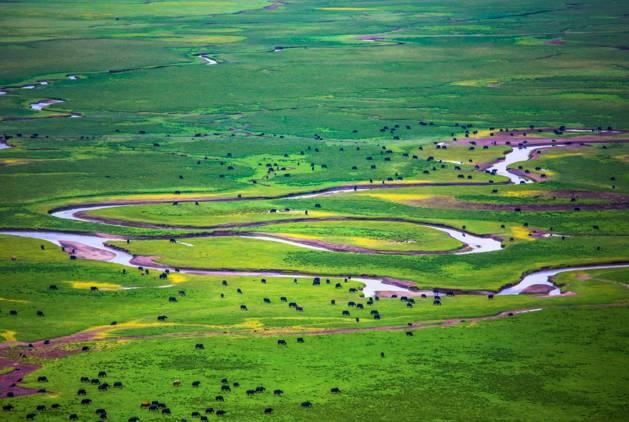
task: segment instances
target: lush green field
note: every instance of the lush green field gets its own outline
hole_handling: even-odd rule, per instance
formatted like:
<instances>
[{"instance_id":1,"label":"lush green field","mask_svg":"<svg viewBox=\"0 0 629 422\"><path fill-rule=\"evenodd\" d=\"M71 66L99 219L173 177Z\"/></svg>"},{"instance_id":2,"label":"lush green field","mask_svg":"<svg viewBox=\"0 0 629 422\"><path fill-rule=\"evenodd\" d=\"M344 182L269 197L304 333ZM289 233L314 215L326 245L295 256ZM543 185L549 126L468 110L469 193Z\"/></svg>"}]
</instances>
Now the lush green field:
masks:
<instances>
[{"instance_id":1,"label":"lush green field","mask_svg":"<svg viewBox=\"0 0 629 422\"><path fill-rule=\"evenodd\" d=\"M626 420L629 400L629 268L576 270L553 277L561 295L530 294L486 296L541 268L629 262L629 191L627 3L547 0L389 1L266 0L150 1L19 0L0 3L0 357L0 420L103 420L97 409L106 409L107 420L177 421L222 417L227 420L343 421L492 420ZM72 244L65 249L47 241L1 234L10 229L108 234L108 244L172 269L138 268L107 262L108 254ZM522 143L533 141L559 144L510 167L537 182L513 185L506 176L483 171ZM422 289L457 290L438 301L380 290L373 299L357 279L362 275L409 281ZM464 243L425 223L497 239L501 250L459 255ZM75 205L115 205L86 211L87 221L59 218L52 213ZM232 275L229 270L307 273L299 278ZM337 250L324 251L248 236L277 236ZM226 270L221 277L177 272L175 268ZM151 411L140 404L153 401L167 404ZM52 99L61 101L38 110L35 103ZM345 191L312 196L315 191L341 188ZM259 385L267 390L248 395Z\"/></svg>"}]
</instances>

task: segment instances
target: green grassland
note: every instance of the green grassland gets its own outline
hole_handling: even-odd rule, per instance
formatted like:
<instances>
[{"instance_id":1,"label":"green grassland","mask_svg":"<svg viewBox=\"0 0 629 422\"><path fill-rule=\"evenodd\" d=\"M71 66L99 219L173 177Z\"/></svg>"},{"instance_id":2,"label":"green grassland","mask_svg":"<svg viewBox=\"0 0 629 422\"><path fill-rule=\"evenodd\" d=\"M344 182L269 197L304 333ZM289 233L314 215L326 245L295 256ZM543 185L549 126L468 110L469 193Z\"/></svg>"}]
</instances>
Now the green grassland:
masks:
<instances>
[{"instance_id":1,"label":"green grassland","mask_svg":"<svg viewBox=\"0 0 629 422\"><path fill-rule=\"evenodd\" d=\"M136 414L142 421L199 420L191 414L209 407L226 410L225 420L415 421L420 420L623 420L627 419L629 272L627 268L567 272L553 278L563 295L443 296L441 306L419 296L411 306L399 298L365 299L358 275L386 276L415 282L418 287L496 291L539 268L629 261L627 105L628 101L627 2L452 0L439 1L215 0L210 1L128 0L78 1L19 0L0 4L0 135L12 148L0 150L0 228L103 233L131 238L109 243L171 267L243 270L278 270L323 277L317 286L312 278L196 275L129 268L111 263L71 258L59 247L44 241L0 234L0 405L16 407L0 413L0 420L18 421L35 411L35 420L94 420L96 408L106 408L109 421L124 421ZM507 184L507 178L481 171L511 150L511 145L474 145L500 128L531 129L526 139L545 137L564 142L595 135L615 143L580 143L545 150L535 158L511 167L543 178L536 184ZM435 229L412 223L439 224L501 240L502 251L456 255L462 243ZM267 240L236 236L243 231L391 251L385 254L320 251ZM71 205L133 200L137 204L87 211L88 216L120 224L67 220L52 216L49 211ZM18 384L47 392L9 398L2 378L24 364L40 365ZM79 380L102 370L125 387L102 391ZM32 349L21 343L94 332L94 338ZM295 199L291 194L368 184L372 189ZM147 399L167 402L171 416L139 408ZM37 112L29 105L46 98L64 100ZM560 125L570 129L615 128L617 133L561 131ZM80 405L79 388L85 388L92 405ZM244 392L261 384L268 390L250 397ZM232 392L220 393L221 378L228 378ZM418 257L403 253L418 250L439 252ZM409 328L410 323L448 326ZM206 65L200 53L218 62ZM509 312L516 315L479 320ZM304 308L298 313L287 301Z\"/></svg>"},{"instance_id":2,"label":"green grassland","mask_svg":"<svg viewBox=\"0 0 629 422\"><path fill-rule=\"evenodd\" d=\"M388 332L305 337L305 344L296 344L293 337L275 336L241 336L177 339L163 338L94 344L99 352L76 355L52 362L29 378L29 386L43 386L59 393L59 397L49 398L33 396L16 401L18 408L13 414L25 414L39 404L61 403L62 411L47 411L47 416L61 418L71 411L90 418L94 408L105 408L111 418L121 420L136 414L144 420L163 420L138 406L144 400L159 400L166 403L176 417L181 418L210 407L226 410L228 419L257 420L264 418L263 409L271 407L275 418L282 420L338 420L360 418L387 420L394 414L398 420L439 419L446 413L450 419L483 420L498 414L507 419L519 419L524 414L533 414L556 420L604 417L611 420L623 420L625 404L624 385L627 376L624 349L626 345L626 312L616 308L557 308L503 321L484 322L445 329L436 328L417 331L414 337L406 337L403 332ZM99 370L107 370L107 382L122 381L125 388L102 392L79 381L82 376L95 377ZM85 388L95 403L91 406L80 406L75 394L79 388ZM229 393L220 393L221 378L241 384ZM244 391L262 385L268 390L251 398ZM302 409L299 404L307 399L313 403L312 409ZM284 348L276 345L277 338L287 338L288 346ZM36 383L35 378L41 375L47 376L49 383ZM273 389L283 389L283 397L272 396ZM182 380L182 388L170 386L175 379ZM336 386L343 392L337 396L328 391ZM205 343L205 350L194 350L194 344ZM407 402L404 406L390 408L389 403ZM224 395L225 402L215 402L215 395ZM193 380L201 381L199 388L190 387Z\"/></svg>"}]
</instances>

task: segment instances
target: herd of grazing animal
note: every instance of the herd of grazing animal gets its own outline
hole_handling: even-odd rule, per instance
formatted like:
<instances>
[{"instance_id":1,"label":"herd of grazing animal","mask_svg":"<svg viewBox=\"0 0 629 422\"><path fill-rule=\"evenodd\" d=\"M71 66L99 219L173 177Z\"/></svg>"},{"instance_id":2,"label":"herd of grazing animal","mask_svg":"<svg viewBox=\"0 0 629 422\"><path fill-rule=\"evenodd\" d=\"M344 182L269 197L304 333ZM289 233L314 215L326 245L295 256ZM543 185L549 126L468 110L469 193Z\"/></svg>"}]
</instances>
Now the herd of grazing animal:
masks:
<instances>
[{"instance_id":1,"label":"herd of grazing animal","mask_svg":"<svg viewBox=\"0 0 629 422\"><path fill-rule=\"evenodd\" d=\"M96 377L92 378L84 376L80 378L81 383L91 385L99 392L106 392L112 389L122 389L124 384L120 381L115 381L111 383L101 381L108 376L106 371L99 371ZM214 402L223 403L240 384L234 381L230 386L226 378L221 380L220 393L214 396ZM153 399L153 401L142 402L140 407L151 412L158 412L164 415L171 415L173 411L164 403ZM381 299L377 296L368 298L364 303L355 299L347 302L347 307L359 310L364 310L366 306L372 306ZM76 393L78 397L78 403L83 407L93 406L95 398L88 397L88 388L79 388ZM192 412L192 417L197 417L201 420L207 420L207 415L212 414L222 416L226 415L226 410L207 407L203 416L201 412ZM35 412L27 413L26 418L30 420L35 418L37 414L53 410L59 410L61 406L57 402L48 408L44 405L37 405ZM285 296L279 296L279 303L284 303L302 313L305 309L296 302L292 302ZM262 386L246 390L246 394L250 397L262 394L267 390ZM168 303L178 303L177 297L184 298L187 293L183 290L179 290L177 296L168 296ZM108 419L108 414L105 409L100 408L95 411L96 416L101 420ZM399 300L411 308L416 303L415 299L402 296ZM381 315L377 309L370 309L370 315L376 320L381 319ZM262 297L262 305L272 305L275 301L268 297ZM436 291L432 300L435 305L441 305L441 298ZM312 401L304 401L299 405L303 408L309 408L313 406ZM3 411L13 411L15 407L11 404L7 404L2 407ZM265 407L262 412L267 415L274 413L273 407ZM194 350L205 350L205 345L197 342L194 346ZM315 277L311 285L318 286L322 285L320 277ZM163 313L157 316L157 321L166 321L169 317ZM277 339L277 346L287 346L288 342L284 339ZM194 388L201 387L201 381L195 380L189 383ZM282 396L285 392L280 389L274 389L273 396ZM352 287L347 290L351 293L362 295L359 289ZM341 390L337 387L332 387L329 392L333 394L340 394ZM41 383L45 383L49 381L46 376L41 376L36 380ZM174 380L171 385L178 387L182 386L182 380ZM78 415L73 413L68 416L68 420L78 420ZM137 416L128 417L129 422L140 421ZM304 337L296 337L296 343L305 343ZM45 317L44 311L38 310L35 314L40 317ZM342 316L350 316L350 310L342 310ZM243 304L239 306L242 311L248 311L247 305ZM229 282L224 279L221 283L223 287L229 286ZM48 290L58 290L57 285L50 285ZM237 294L244 295L242 288L236 288ZM13 316L17 316L17 310L12 310L8 313ZM338 303L336 299L331 299L330 304L334 306ZM164 271L160 277L164 278L168 277L168 272ZM83 346L81 351L90 351L89 346ZM406 336L413 336L413 331L406 331ZM343 287L341 283L336 283L335 288ZM446 292L446 296L453 296L453 292ZM325 284L332 284L329 279L325 279ZM262 284L266 284L267 279L261 279ZM379 354L384 359L384 351ZM426 294L422 294L421 298L426 298ZM493 299L493 295L488 295L489 299ZM356 322L361 320L356 316ZM39 392L46 392L44 388ZM346 277L345 284L349 281ZM397 298L396 294L391 298ZM118 324L114 321L112 325ZM49 344L48 340L45 344Z\"/></svg>"}]
</instances>

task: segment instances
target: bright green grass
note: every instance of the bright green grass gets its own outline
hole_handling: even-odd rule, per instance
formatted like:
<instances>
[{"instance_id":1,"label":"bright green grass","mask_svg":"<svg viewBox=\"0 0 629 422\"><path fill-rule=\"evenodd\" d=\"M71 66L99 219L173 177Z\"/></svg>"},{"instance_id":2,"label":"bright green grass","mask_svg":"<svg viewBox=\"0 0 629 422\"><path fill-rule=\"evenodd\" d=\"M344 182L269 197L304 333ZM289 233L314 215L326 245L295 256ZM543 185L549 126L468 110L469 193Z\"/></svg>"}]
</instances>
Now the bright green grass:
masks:
<instances>
[{"instance_id":1,"label":"bright green grass","mask_svg":"<svg viewBox=\"0 0 629 422\"><path fill-rule=\"evenodd\" d=\"M300 238L320 240L333 243L351 245L371 249L377 249L393 251L441 251L455 249L464 245L442 232L423 226L402 223L359 221L337 221L327 222L321 222L290 224L284 224L272 226L265 226L253 230L261 232L281 234Z\"/></svg>"},{"instance_id":2,"label":"bright green grass","mask_svg":"<svg viewBox=\"0 0 629 422\"><path fill-rule=\"evenodd\" d=\"M506 284L517 282L523 272L543 267L592 262L626 261L627 242L625 237L580 237L554 238L517 242L498 252L466 255L434 255L422 256L370 255L349 253L313 251L290 245L256 239L214 237L186 239L193 247L178 243L174 244L166 240L149 240L133 241L128 245L121 242L111 242L128 249L135 255L159 256L158 261L176 267L211 268L215 269L226 268L248 270L278 270L301 271L326 275L378 275L413 280L421 287L444 287L470 289L498 289Z\"/></svg>"},{"instance_id":3,"label":"bright green grass","mask_svg":"<svg viewBox=\"0 0 629 422\"><path fill-rule=\"evenodd\" d=\"M107 409L110 418L123 420L135 414L146 420L161 420L138 407L142 401L155 399L167 403L176 417L188 417L192 411L203 411L207 407L226 410L228 419L262 420L264 407L274 408L274 418L281 420L351 420L366 418L373 420L416 420L418 414L427 419L447 418L454 420L520 419L524 414L555 420L567 420L603 417L608 420L623 420L626 397L624 385L627 372L625 361L627 308L557 308L498 321L490 321L447 328L418 330L412 338L401 332L380 332L306 337L304 344L297 344L292 336L251 337L163 338L124 342L102 342L94 345L95 351L44 363L43 369L27 377L28 385L37 386L36 377L44 374L49 380L45 387L56 395L24 397L10 400L18 409L10 418L25 414L40 403L61 403L64 411L48 413L50 420L64 420L71 411L87 418L98 407ZM125 389L102 392L78 382L81 376L95 377L99 370L107 370L106 382L123 381ZM219 395L222 377L241 385L224 394L225 403L216 403L214 396ZM78 388L86 388L94 402L92 406L80 406L75 394ZM248 399L244 390L264 385L268 391ZM387 406L388 402L403 402L410 396L415 398L403 406ZM277 338L287 338L288 347L277 347ZM307 400L313 403L312 409L301 409L300 403ZM273 389L282 389L285 394L279 398L272 395ZM336 397L329 392L332 387L340 388L342 393ZM195 343L205 343L205 350L194 350ZM177 389L170 385L176 378L183 382ZM189 386L194 379L202 383L197 389Z\"/></svg>"},{"instance_id":4,"label":"bright green grass","mask_svg":"<svg viewBox=\"0 0 629 422\"><path fill-rule=\"evenodd\" d=\"M275 331L284 328L295 330L404 324L409 321L416 321L457 317L471 317L527 307L625 302L629 291L621 284L627 280L627 270L610 270L591 272L596 277L582 281L562 275L558 279L565 291L575 291L577 295L551 299L531 296L500 296L489 302L484 296L466 296L444 297L443 307L432 306L430 301L418 299L418 304L411 309L397 299L381 299L369 307L359 293L349 292L350 287L360 287L359 283L332 278L329 285L325 277L320 286L313 286L311 279L267 278L267 283L262 283L259 277L206 277L186 275L172 275L166 280L158 279L158 270L151 270L147 276L132 268L124 275L118 265L69 259L58 248L36 240L3 236L0 245L0 270L3 282L0 288L0 325L3 330L15 331L18 340L33 340L71 334L91 327L118 322L120 332L129 334L198 331L242 333L252 329ZM73 288L72 282L85 282L87 286L110 283L125 287L136 286L142 289L92 292L88 289ZM304 313L297 313L280 300L282 296L304 307ZM158 314L167 314L169 323L157 327L143 324L155 324ZM364 310L346 307L349 300L365 304ZM383 317L375 321L370 315L371 309L377 309ZM175 281L180 281L170 288L154 288ZM340 312L350 308L351 317L343 317ZM471 271L472 276L482 278L483 272ZM18 310L18 316L8 316L8 310ZM170 295L179 298L177 303L168 302ZM36 310L44 311L45 317L36 317ZM178 297L178 290L185 290L186 297ZM49 291L50 284L55 284L59 290ZM247 305L248 311L240 311L241 304ZM271 298L271 304L265 304L263 298ZM133 322L137 325L124 328L128 322ZM228 280L228 285L223 287L222 280ZM329 304L332 299L336 300L336 305ZM361 318L358 324L353 317ZM47 247L41 251L39 244ZM9 260L14 255L17 261Z\"/></svg>"}]
</instances>

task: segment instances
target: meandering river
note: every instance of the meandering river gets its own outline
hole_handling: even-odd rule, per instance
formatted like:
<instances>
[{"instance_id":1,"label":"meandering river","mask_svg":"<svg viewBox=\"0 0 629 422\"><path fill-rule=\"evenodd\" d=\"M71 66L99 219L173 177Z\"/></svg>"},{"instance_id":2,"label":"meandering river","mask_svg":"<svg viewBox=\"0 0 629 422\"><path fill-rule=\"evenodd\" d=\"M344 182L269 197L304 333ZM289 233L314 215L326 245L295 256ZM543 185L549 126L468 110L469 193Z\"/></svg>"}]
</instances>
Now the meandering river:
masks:
<instances>
[{"instance_id":1,"label":"meandering river","mask_svg":"<svg viewBox=\"0 0 629 422\"><path fill-rule=\"evenodd\" d=\"M106 245L112 238L71 233L47 231L0 231L3 234L40 239L59 245L65 242L73 242L106 252L106 261L126 266L137 267L133 262L134 256L124 251ZM497 294L504 295L520 294L533 286L547 286L551 289L549 295L557 295L561 293L559 288L552 283L552 277L563 272L581 270L629 267L629 264L573 266L554 269L544 269L527 274L515 285L503 289ZM466 248L450 253L459 254L483 253L501 250L501 242L491 237L480 236L450 227L414 222L446 233L453 238L465 244ZM514 183L530 183L531 180L509 172L507 167L517 162L528 160L534 151L552 146L533 146L513 149L504 159L490 167L488 171L507 177ZM371 297L382 291L413 295L419 294L416 289L410 289L403 283L393 283L385 277L353 277L352 279L365 284L363 291L366 297ZM193 274L303 278L311 278L315 275L295 272L183 269L179 269L180 272ZM122 206L132 206L138 204L115 204L79 206L54 212L50 214L60 219L105 223L85 217L82 213L86 211ZM285 239L259 234L233 234L237 236L285 243L293 246L322 251L331 251L324 246L315 245L295 239ZM290 198L308 198L354 191L379 188L379 185L362 187L341 187L303 194L291 194L284 196ZM142 266L163 269L159 264ZM432 294L432 291L427 291L423 294ZM0 144L0 149L5 144Z\"/></svg>"}]
</instances>

